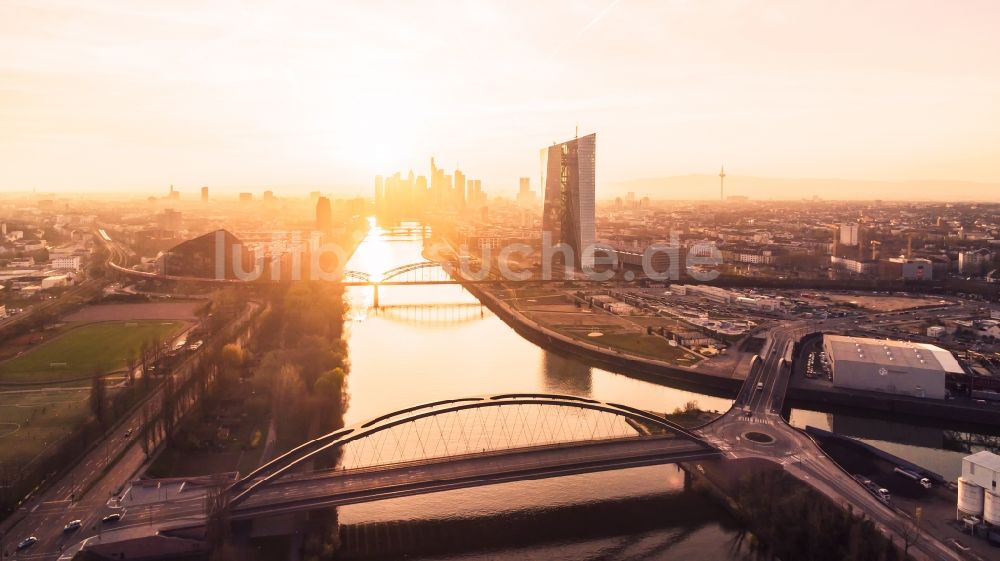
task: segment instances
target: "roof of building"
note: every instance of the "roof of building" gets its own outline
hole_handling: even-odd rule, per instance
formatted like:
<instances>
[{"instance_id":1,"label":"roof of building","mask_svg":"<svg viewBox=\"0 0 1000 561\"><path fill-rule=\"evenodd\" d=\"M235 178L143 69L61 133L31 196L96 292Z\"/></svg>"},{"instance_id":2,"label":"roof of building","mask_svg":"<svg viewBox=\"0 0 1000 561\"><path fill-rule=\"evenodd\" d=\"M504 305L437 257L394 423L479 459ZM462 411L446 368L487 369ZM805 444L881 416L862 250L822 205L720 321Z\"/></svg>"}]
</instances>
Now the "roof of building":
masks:
<instances>
[{"instance_id":1,"label":"roof of building","mask_svg":"<svg viewBox=\"0 0 1000 561\"><path fill-rule=\"evenodd\" d=\"M978 466L981 466L994 471L1000 472L1000 455L985 450L965 457L964 460L972 463Z\"/></svg>"},{"instance_id":2,"label":"roof of building","mask_svg":"<svg viewBox=\"0 0 1000 561\"><path fill-rule=\"evenodd\" d=\"M937 370L948 373L963 373L961 366L950 352L940 347L931 344L892 340L885 340L835 335L824 335L833 355L832 360L846 360L872 363L887 367L910 368Z\"/></svg>"}]
</instances>

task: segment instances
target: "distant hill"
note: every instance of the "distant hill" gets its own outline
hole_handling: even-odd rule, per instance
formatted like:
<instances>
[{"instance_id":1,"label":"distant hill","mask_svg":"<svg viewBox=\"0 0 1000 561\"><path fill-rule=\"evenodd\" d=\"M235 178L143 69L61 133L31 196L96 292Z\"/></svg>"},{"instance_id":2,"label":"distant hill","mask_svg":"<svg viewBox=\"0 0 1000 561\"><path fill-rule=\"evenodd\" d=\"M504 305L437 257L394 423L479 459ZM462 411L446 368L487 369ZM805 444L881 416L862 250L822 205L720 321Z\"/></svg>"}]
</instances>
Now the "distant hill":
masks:
<instances>
[{"instance_id":1,"label":"distant hill","mask_svg":"<svg viewBox=\"0 0 1000 561\"><path fill-rule=\"evenodd\" d=\"M801 199L815 196L830 200L870 200L874 199L926 201L1000 201L1000 183L982 183L963 181L880 181L804 178L798 179L727 175L725 181L725 195L747 196L751 199ZM605 183L598 187L597 198L602 199L624 196L629 192L634 192L637 199L647 195L652 199L692 200L699 199L717 200L719 196L719 177L711 175L685 175Z\"/></svg>"}]
</instances>

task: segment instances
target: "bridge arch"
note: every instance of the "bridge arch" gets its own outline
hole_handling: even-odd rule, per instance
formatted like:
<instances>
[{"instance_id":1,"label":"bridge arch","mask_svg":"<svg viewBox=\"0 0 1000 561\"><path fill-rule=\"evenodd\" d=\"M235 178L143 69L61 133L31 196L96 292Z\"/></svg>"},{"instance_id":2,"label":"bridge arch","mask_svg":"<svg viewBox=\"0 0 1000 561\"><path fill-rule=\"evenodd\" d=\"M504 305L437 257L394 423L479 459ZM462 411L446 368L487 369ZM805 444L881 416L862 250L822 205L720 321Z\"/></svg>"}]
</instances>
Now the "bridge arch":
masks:
<instances>
[{"instance_id":1,"label":"bridge arch","mask_svg":"<svg viewBox=\"0 0 1000 561\"><path fill-rule=\"evenodd\" d=\"M708 450L712 447L685 429L659 416L627 406L574 396L534 393L512 393L438 401L405 408L328 434L308 442L260 467L235 483L230 489L234 506L251 497L255 491L275 481L320 454L336 451L344 452L342 460L353 464L344 468L365 468L434 459L496 453L542 446L579 444L617 439L652 437L684 439L698 444Z\"/></svg>"},{"instance_id":2,"label":"bridge arch","mask_svg":"<svg viewBox=\"0 0 1000 561\"><path fill-rule=\"evenodd\" d=\"M365 282L371 282L371 278L369 274L363 272L351 270L346 270L343 274L344 279L347 280L347 279L356 281Z\"/></svg>"},{"instance_id":3,"label":"bridge arch","mask_svg":"<svg viewBox=\"0 0 1000 561\"><path fill-rule=\"evenodd\" d=\"M393 268L383 272L379 281L380 282L392 281L411 273L420 273L423 280L450 280L450 276L440 263L429 261L423 261L404 265Z\"/></svg>"}]
</instances>

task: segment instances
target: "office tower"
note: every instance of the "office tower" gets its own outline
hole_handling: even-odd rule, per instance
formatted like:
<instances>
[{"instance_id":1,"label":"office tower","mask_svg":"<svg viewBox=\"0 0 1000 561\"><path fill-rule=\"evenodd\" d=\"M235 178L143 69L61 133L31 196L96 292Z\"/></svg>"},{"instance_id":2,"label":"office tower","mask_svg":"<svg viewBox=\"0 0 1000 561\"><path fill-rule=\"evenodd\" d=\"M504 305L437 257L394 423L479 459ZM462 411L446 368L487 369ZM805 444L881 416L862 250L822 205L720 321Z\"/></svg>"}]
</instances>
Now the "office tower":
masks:
<instances>
[{"instance_id":1,"label":"office tower","mask_svg":"<svg viewBox=\"0 0 1000 561\"><path fill-rule=\"evenodd\" d=\"M457 169L454 174L455 201L459 208L465 207L466 202L466 179L464 173Z\"/></svg>"},{"instance_id":2,"label":"office tower","mask_svg":"<svg viewBox=\"0 0 1000 561\"><path fill-rule=\"evenodd\" d=\"M253 198L252 193L246 192L243 192L239 193L239 201L242 202L251 202Z\"/></svg>"},{"instance_id":3,"label":"office tower","mask_svg":"<svg viewBox=\"0 0 1000 561\"><path fill-rule=\"evenodd\" d=\"M317 199L316 210L316 229L322 232L329 232L332 228L332 211L329 198L321 196Z\"/></svg>"},{"instance_id":4,"label":"office tower","mask_svg":"<svg viewBox=\"0 0 1000 561\"><path fill-rule=\"evenodd\" d=\"M203 186L202 188L201 186L201 201L206 203L209 199L209 189L207 186Z\"/></svg>"},{"instance_id":5,"label":"office tower","mask_svg":"<svg viewBox=\"0 0 1000 561\"><path fill-rule=\"evenodd\" d=\"M431 200L434 205L440 205L446 201L446 195L444 185L444 179L445 175L443 169L437 168L434 157L431 157L431 176L430 180L431 184L430 190Z\"/></svg>"},{"instance_id":6,"label":"office tower","mask_svg":"<svg viewBox=\"0 0 1000 561\"><path fill-rule=\"evenodd\" d=\"M859 245L859 227L858 223L849 223L840 225L840 232L839 241L841 245L854 247Z\"/></svg>"},{"instance_id":7,"label":"office tower","mask_svg":"<svg viewBox=\"0 0 1000 561\"><path fill-rule=\"evenodd\" d=\"M578 268L593 268L593 247L595 235L595 171L596 133L549 147L547 154L543 219L543 232L548 232L552 238L552 243L565 243L573 250L574 266Z\"/></svg>"},{"instance_id":8,"label":"office tower","mask_svg":"<svg viewBox=\"0 0 1000 561\"><path fill-rule=\"evenodd\" d=\"M416 177L415 190L415 200L419 211L422 211L426 209L429 195L428 190L428 182L426 177L422 175Z\"/></svg>"},{"instance_id":9,"label":"office tower","mask_svg":"<svg viewBox=\"0 0 1000 561\"><path fill-rule=\"evenodd\" d=\"M519 206L524 207L533 206L535 203L535 195L530 188L530 177L521 177L519 180L519 189L516 200Z\"/></svg>"},{"instance_id":10,"label":"office tower","mask_svg":"<svg viewBox=\"0 0 1000 561\"><path fill-rule=\"evenodd\" d=\"M167 199L173 201L179 200L180 194L179 192L175 190L173 185L170 185L170 187Z\"/></svg>"},{"instance_id":11,"label":"office tower","mask_svg":"<svg viewBox=\"0 0 1000 561\"><path fill-rule=\"evenodd\" d=\"M383 205L384 193L384 183L383 178L380 174L375 177L374 194L374 199L376 210L381 209Z\"/></svg>"},{"instance_id":12,"label":"office tower","mask_svg":"<svg viewBox=\"0 0 1000 561\"><path fill-rule=\"evenodd\" d=\"M273 192L273 191L268 190L263 192L263 200L266 202L273 202L275 199Z\"/></svg>"},{"instance_id":13,"label":"office tower","mask_svg":"<svg viewBox=\"0 0 1000 561\"><path fill-rule=\"evenodd\" d=\"M402 201L403 207L403 212L406 213L412 212L413 208L415 185L415 176L412 168L408 173L405 183L402 185L403 191L403 197Z\"/></svg>"}]
</instances>

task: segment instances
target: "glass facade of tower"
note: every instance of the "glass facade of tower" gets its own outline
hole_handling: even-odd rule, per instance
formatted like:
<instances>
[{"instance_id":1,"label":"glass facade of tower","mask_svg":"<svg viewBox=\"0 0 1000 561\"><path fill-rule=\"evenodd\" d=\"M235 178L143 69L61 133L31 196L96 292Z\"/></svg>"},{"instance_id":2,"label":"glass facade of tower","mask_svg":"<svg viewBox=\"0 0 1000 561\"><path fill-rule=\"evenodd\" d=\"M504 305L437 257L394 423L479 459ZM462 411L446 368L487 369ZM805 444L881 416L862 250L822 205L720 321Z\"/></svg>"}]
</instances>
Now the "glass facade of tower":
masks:
<instances>
[{"instance_id":1,"label":"glass facade of tower","mask_svg":"<svg viewBox=\"0 0 1000 561\"><path fill-rule=\"evenodd\" d=\"M565 243L573 250L574 266L578 269L594 267L595 215L595 169L596 133L566 142L552 146L547 149L543 181L545 191L543 221L543 232L550 232L552 244Z\"/></svg>"}]
</instances>

